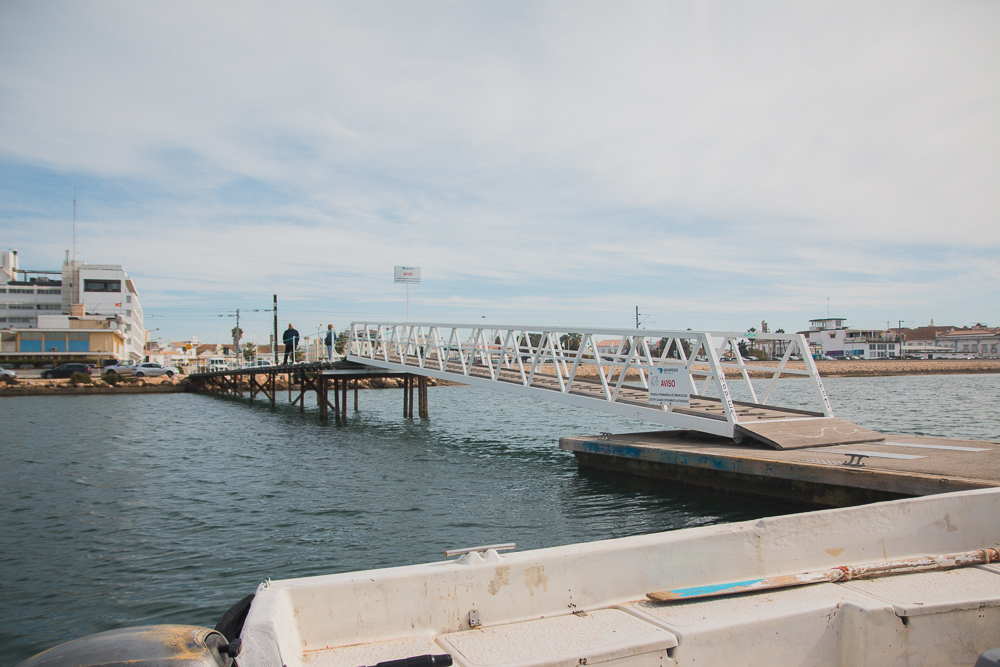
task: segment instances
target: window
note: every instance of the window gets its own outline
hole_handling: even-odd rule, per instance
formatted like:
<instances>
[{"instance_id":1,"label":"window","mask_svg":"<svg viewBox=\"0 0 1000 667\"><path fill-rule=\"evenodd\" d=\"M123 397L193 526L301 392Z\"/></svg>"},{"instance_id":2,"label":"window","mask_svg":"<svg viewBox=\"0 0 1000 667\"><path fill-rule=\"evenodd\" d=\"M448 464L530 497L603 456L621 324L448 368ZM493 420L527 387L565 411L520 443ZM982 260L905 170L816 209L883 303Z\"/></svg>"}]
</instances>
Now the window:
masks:
<instances>
[{"instance_id":1,"label":"window","mask_svg":"<svg viewBox=\"0 0 1000 667\"><path fill-rule=\"evenodd\" d=\"M65 333L61 332L45 332L44 350L50 352L66 352L66 344Z\"/></svg>"},{"instance_id":2,"label":"window","mask_svg":"<svg viewBox=\"0 0 1000 667\"><path fill-rule=\"evenodd\" d=\"M121 292L121 280L100 280L84 279L84 292Z\"/></svg>"},{"instance_id":3,"label":"window","mask_svg":"<svg viewBox=\"0 0 1000 667\"><path fill-rule=\"evenodd\" d=\"M42 332L22 332L20 336L20 352L41 352L43 342L42 340Z\"/></svg>"},{"instance_id":4,"label":"window","mask_svg":"<svg viewBox=\"0 0 1000 667\"><path fill-rule=\"evenodd\" d=\"M89 352L89 333L71 332L68 335L68 352Z\"/></svg>"}]
</instances>

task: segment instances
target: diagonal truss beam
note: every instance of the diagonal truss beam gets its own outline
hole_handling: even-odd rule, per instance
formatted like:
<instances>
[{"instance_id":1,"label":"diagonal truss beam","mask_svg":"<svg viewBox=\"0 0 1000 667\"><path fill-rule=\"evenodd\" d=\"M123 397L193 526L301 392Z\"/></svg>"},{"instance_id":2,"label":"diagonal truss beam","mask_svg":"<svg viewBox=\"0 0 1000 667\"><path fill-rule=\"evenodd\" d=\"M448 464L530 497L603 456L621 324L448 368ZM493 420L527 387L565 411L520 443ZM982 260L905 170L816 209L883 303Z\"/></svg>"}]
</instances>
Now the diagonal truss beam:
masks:
<instances>
[{"instance_id":1,"label":"diagonal truss beam","mask_svg":"<svg viewBox=\"0 0 1000 667\"><path fill-rule=\"evenodd\" d=\"M783 352L777 367L757 365L741 356L736 343L748 335L737 332L605 329L575 329L529 326L491 326L432 323L352 322L347 359L354 362L590 408L667 425L731 437L741 421L768 419L800 420L833 417L833 412L803 334L754 334L756 342L766 342ZM682 366L692 388L691 406L662 406L648 403L649 379L657 368ZM812 390L820 406L818 412L787 408L768 403L779 380L791 378ZM734 401L730 387L734 383L741 385L750 401ZM764 378L764 388L760 393L751 381L751 374ZM793 368L788 364L796 355L804 361L805 368Z\"/></svg>"}]
</instances>

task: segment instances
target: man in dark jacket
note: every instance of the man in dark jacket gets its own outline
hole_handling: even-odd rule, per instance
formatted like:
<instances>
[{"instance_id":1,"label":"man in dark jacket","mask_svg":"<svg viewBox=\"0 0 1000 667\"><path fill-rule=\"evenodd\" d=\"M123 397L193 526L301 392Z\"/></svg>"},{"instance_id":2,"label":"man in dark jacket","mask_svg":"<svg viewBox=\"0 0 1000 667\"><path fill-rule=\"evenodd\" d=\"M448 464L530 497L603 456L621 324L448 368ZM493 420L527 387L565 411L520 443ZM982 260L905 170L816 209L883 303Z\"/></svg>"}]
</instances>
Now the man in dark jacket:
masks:
<instances>
[{"instance_id":1,"label":"man in dark jacket","mask_svg":"<svg viewBox=\"0 0 1000 667\"><path fill-rule=\"evenodd\" d=\"M293 363L295 362L295 351L298 345L300 336L298 331L294 328L292 323L289 323L288 328L284 333L282 338L285 348L283 364L288 364L290 355Z\"/></svg>"},{"instance_id":2,"label":"man in dark jacket","mask_svg":"<svg viewBox=\"0 0 1000 667\"><path fill-rule=\"evenodd\" d=\"M333 353L336 340L336 333L331 323L328 327L324 342L326 346L327 350L328 361L333 363Z\"/></svg>"}]
</instances>

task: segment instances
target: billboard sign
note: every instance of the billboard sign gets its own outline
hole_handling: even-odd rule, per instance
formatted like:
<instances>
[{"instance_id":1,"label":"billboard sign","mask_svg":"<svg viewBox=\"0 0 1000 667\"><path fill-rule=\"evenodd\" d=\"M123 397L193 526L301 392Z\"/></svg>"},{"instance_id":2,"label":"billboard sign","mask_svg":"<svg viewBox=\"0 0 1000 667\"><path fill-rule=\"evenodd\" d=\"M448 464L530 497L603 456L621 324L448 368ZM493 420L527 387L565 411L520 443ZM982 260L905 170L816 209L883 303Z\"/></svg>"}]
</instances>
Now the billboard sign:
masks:
<instances>
[{"instance_id":1,"label":"billboard sign","mask_svg":"<svg viewBox=\"0 0 1000 667\"><path fill-rule=\"evenodd\" d=\"M420 267L416 267L394 266L394 283L420 283Z\"/></svg>"},{"instance_id":2,"label":"billboard sign","mask_svg":"<svg viewBox=\"0 0 1000 667\"><path fill-rule=\"evenodd\" d=\"M690 407L690 378L686 366L679 365L675 366L657 367L650 373L649 386L649 403L655 405L665 405Z\"/></svg>"}]
</instances>

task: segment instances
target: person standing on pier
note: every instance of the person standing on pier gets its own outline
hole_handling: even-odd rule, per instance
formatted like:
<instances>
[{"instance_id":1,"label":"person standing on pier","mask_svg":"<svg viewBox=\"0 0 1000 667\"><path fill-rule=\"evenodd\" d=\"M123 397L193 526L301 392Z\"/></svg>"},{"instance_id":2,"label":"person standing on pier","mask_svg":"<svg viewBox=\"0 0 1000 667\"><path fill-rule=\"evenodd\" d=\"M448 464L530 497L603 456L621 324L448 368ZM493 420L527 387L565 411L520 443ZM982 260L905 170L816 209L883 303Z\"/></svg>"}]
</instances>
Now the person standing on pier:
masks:
<instances>
[{"instance_id":1,"label":"person standing on pier","mask_svg":"<svg viewBox=\"0 0 1000 667\"><path fill-rule=\"evenodd\" d=\"M289 364L289 355L292 359L293 364L295 361L295 351L298 346L300 336L298 331L294 328L292 323L289 323L288 328L284 333L282 338L285 348L283 364Z\"/></svg>"},{"instance_id":2,"label":"person standing on pier","mask_svg":"<svg viewBox=\"0 0 1000 667\"><path fill-rule=\"evenodd\" d=\"M328 324L328 328L325 339L325 344L327 349L328 361L333 363L333 354L335 339L335 332L332 324Z\"/></svg>"}]
</instances>

